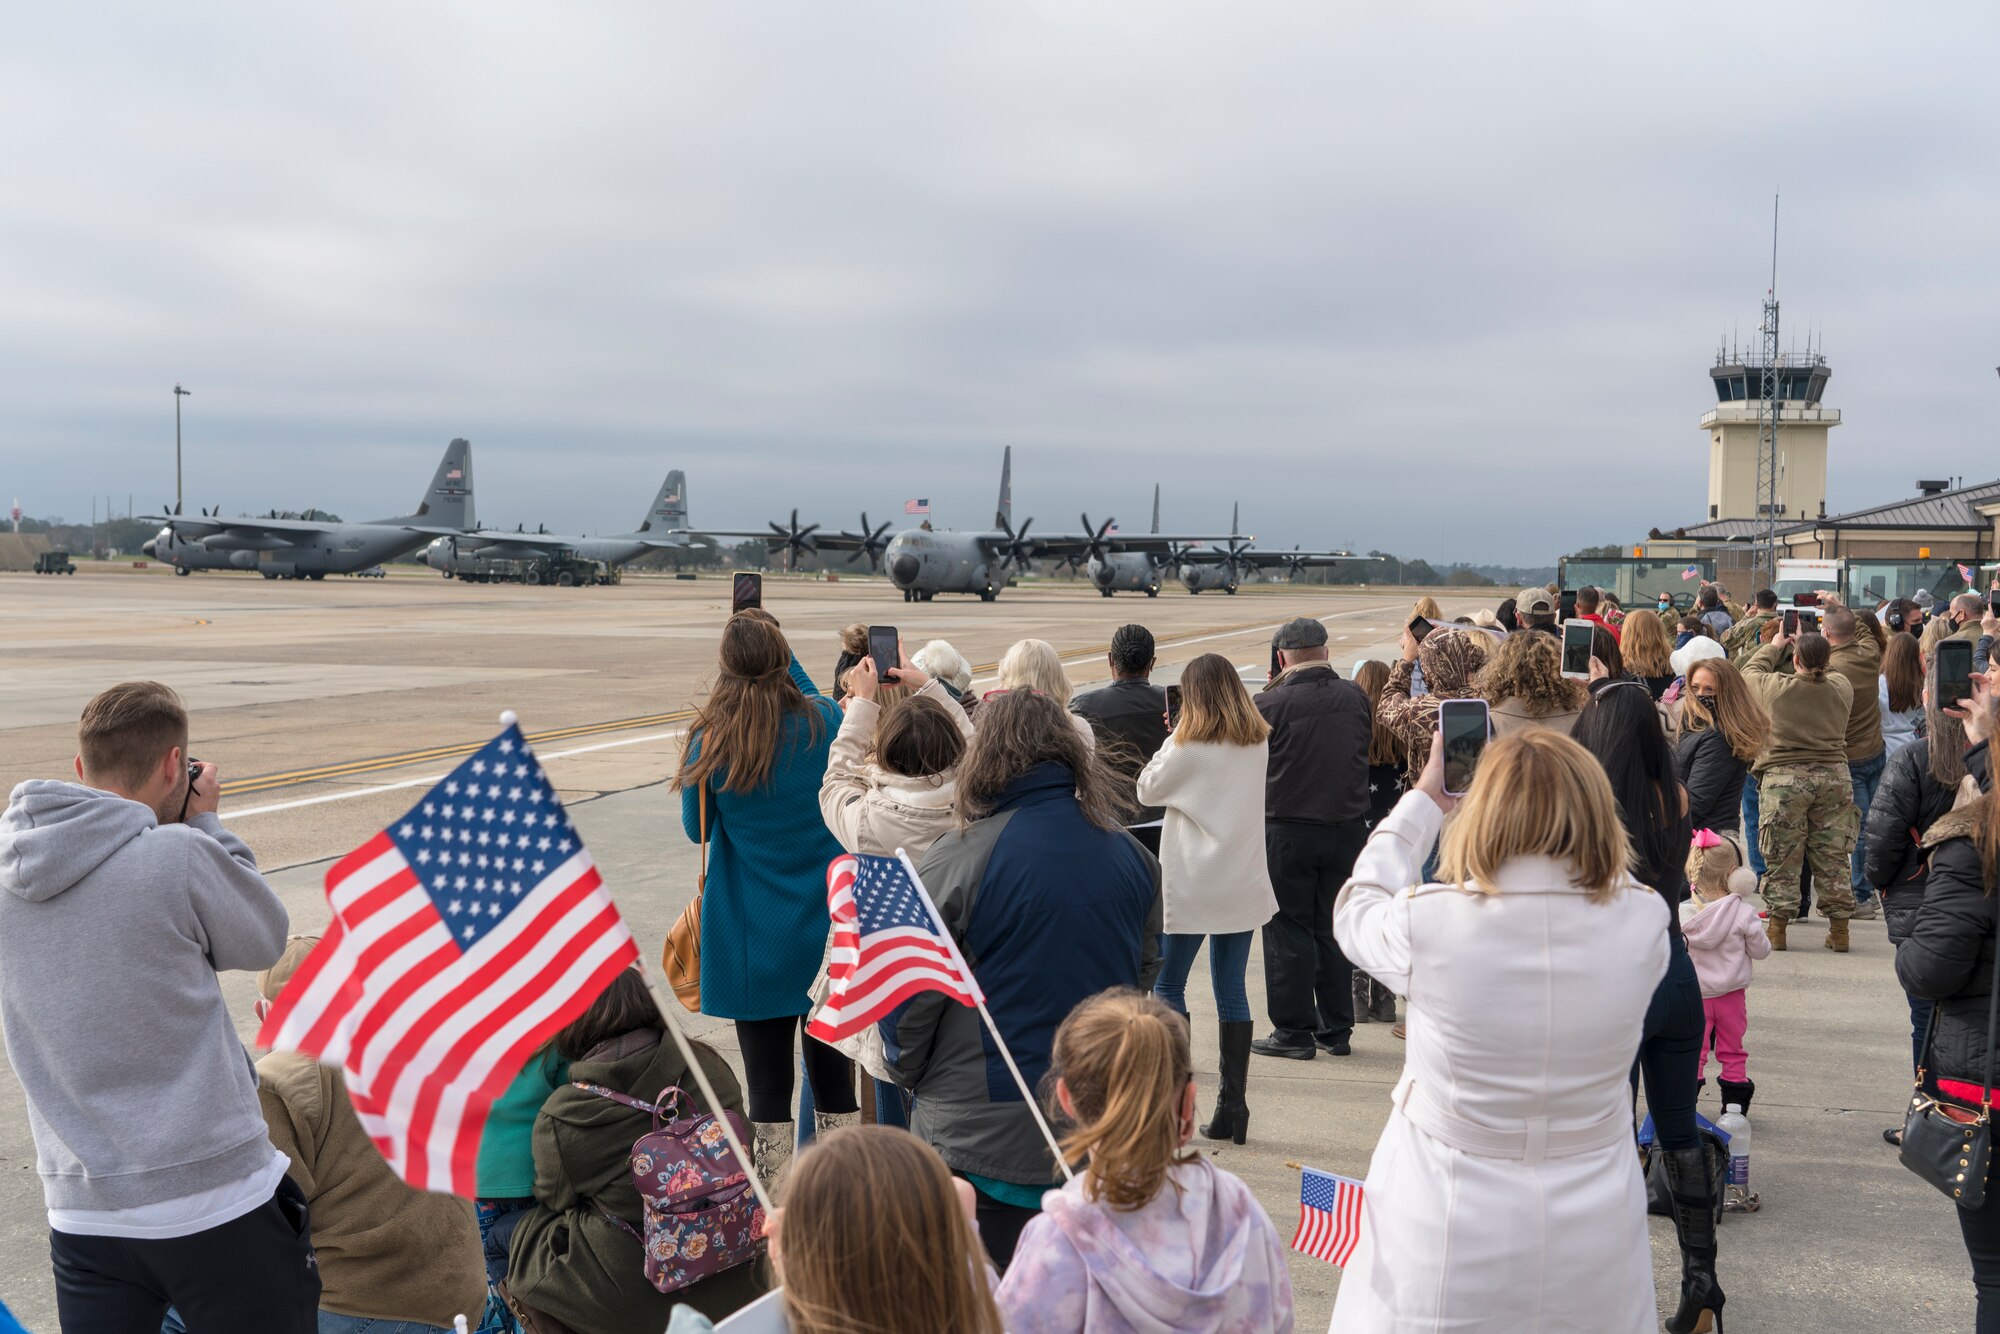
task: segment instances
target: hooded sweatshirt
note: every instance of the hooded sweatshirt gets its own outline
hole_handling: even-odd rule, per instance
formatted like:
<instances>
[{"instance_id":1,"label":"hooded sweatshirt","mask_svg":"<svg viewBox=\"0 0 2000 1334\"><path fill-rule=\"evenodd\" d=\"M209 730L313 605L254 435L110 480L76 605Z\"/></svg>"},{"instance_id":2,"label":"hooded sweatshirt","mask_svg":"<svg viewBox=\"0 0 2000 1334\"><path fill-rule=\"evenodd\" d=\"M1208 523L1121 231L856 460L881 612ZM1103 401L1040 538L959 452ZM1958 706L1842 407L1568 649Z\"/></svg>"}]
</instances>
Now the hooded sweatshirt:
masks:
<instances>
[{"instance_id":1,"label":"hooded sweatshirt","mask_svg":"<svg viewBox=\"0 0 2000 1334\"><path fill-rule=\"evenodd\" d=\"M164 827L144 804L74 783L34 779L16 787L0 824L0 1011L9 1059L23 1087L47 1204L54 1211L109 1211L158 1204L230 1186L270 1165L275 1154L260 1108L254 1071L222 998L217 972L270 968L285 948L287 911L258 872L250 850L210 813Z\"/></svg>"},{"instance_id":2,"label":"hooded sweatshirt","mask_svg":"<svg viewBox=\"0 0 2000 1334\"><path fill-rule=\"evenodd\" d=\"M1680 905L1682 928L1704 999L1721 996L1747 987L1752 979L1752 961L1768 957L1772 947L1754 901L1757 882L1755 873L1741 867L1730 875L1730 894L1705 905L1692 897Z\"/></svg>"},{"instance_id":3,"label":"hooded sweatshirt","mask_svg":"<svg viewBox=\"0 0 2000 1334\"><path fill-rule=\"evenodd\" d=\"M1284 1248L1267 1216L1241 1181L1203 1157L1173 1168L1170 1181L1148 1204L1127 1213L1087 1199L1082 1177L1043 1197L1043 1212L1026 1226L997 1296L1009 1334L1169 1334L1190 1329L1220 1334L1272 1334L1293 1329L1293 1300Z\"/></svg>"}]
</instances>

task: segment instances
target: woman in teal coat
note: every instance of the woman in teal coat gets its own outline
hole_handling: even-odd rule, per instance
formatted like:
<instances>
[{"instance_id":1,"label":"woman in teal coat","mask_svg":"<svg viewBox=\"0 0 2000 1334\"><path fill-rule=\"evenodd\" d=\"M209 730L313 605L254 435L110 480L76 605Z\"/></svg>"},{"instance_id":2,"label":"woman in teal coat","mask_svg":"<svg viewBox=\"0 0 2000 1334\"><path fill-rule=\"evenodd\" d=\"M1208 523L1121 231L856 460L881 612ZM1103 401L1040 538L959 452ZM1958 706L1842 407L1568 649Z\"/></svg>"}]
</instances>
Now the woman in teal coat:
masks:
<instances>
[{"instance_id":1,"label":"woman in teal coat","mask_svg":"<svg viewBox=\"0 0 2000 1334\"><path fill-rule=\"evenodd\" d=\"M735 1021L755 1138L759 1175L775 1189L796 1140L791 1100L799 1041L819 1127L851 1122L858 1114L850 1063L839 1052L802 1033L810 991L823 957L830 926L826 904L827 866L843 850L823 823L817 797L841 714L800 668L776 622L760 610L734 615L724 628L716 683L691 726L676 786L681 792L683 826L690 841L701 841L701 794L706 791L709 858L701 915L701 1013Z\"/></svg>"}]
</instances>

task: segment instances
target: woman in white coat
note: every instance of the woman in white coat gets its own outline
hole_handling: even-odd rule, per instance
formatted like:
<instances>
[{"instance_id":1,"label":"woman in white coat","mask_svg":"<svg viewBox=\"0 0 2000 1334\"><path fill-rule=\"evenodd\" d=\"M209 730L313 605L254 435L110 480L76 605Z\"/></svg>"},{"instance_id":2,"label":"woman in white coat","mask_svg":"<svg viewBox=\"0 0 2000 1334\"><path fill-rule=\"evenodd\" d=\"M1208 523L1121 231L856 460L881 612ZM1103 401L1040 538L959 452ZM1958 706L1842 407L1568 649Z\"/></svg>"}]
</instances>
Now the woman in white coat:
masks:
<instances>
[{"instance_id":1,"label":"woman in white coat","mask_svg":"<svg viewBox=\"0 0 2000 1334\"><path fill-rule=\"evenodd\" d=\"M1529 730L1491 741L1442 850L1441 883L1417 884L1418 870L1454 800L1444 793L1439 744L1416 786L1374 830L1335 906L1335 934L1353 962L1408 999L1406 1066L1369 1169L1360 1242L1340 1285L1331 1328L1334 1333L1653 1334L1659 1324L1641 1175L1633 1145L1629 1074L1652 996L1668 965L1667 904L1629 875L1629 843L1602 768L1579 744L1552 731Z\"/></svg>"},{"instance_id":2,"label":"woman in white coat","mask_svg":"<svg viewBox=\"0 0 2000 1334\"><path fill-rule=\"evenodd\" d=\"M1185 983L1204 938L1208 939L1210 971L1220 1022L1221 1084L1214 1119L1201 1127L1204 1137L1244 1144L1247 1133L1247 1069L1254 1026L1244 984L1253 933L1275 915L1277 906L1268 870L1264 828L1269 729L1228 658L1206 653L1187 664L1180 681L1182 707L1177 726L1136 780L1140 802L1165 809L1160 847L1164 908L1161 969L1154 993L1185 1017Z\"/></svg>"}]
</instances>

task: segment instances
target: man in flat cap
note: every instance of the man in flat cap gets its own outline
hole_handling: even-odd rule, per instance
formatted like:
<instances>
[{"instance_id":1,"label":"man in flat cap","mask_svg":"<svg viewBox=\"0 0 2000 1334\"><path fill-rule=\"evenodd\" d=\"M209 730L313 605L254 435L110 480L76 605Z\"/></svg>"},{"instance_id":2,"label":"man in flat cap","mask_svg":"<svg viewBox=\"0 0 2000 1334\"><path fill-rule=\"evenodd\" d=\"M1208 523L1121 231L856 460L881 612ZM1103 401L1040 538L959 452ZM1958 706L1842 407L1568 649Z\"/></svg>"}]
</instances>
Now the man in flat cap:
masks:
<instances>
[{"instance_id":1,"label":"man in flat cap","mask_svg":"<svg viewBox=\"0 0 2000 1334\"><path fill-rule=\"evenodd\" d=\"M1328 663L1327 632L1321 621L1301 617L1283 624L1272 641L1278 673L1255 702L1271 729L1266 799L1266 851L1278 912L1263 929L1267 1005L1274 1032L1249 1044L1256 1054L1305 1060L1321 1052L1347 1056L1353 1023L1352 968L1332 935L1333 904L1365 841L1369 807L1367 757L1373 727L1367 695L1358 686L1341 678Z\"/></svg>"}]
</instances>

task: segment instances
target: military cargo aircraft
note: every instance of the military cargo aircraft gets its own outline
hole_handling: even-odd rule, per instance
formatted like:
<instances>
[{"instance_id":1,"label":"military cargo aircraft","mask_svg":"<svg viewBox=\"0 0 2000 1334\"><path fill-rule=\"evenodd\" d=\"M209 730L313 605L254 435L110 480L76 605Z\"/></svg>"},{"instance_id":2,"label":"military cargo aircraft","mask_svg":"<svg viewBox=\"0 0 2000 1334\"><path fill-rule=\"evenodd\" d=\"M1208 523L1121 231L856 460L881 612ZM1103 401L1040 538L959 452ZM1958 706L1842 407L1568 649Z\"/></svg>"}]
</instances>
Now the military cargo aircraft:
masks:
<instances>
[{"instance_id":1,"label":"military cargo aircraft","mask_svg":"<svg viewBox=\"0 0 2000 1334\"><path fill-rule=\"evenodd\" d=\"M141 550L174 567L178 576L209 569L257 570L266 578L323 579L327 573L355 573L417 549L434 536L459 533L475 526L472 468L469 442L462 438L451 441L420 504L413 514L362 523L335 522L314 517L223 517L218 514L144 516L165 525Z\"/></svg>"},{"instance_id":2,"label":"military cargo aircraft","mask_svg":"<svg viewBox=\"0 0 2000 1334\"><path fill-rule=\"evenodd\" d=\"M1362 556L1345 551L1307 552L1296 547L1290 551L1259 551L1252 548L1255 538L1238 536L1240 505L1233 505L1231 531L1225 546L1179 552L1179 576L1191 595L1215 589L1234 595L1245 575L1260 576L1282 571L1291 579L1304 569L1361 561L1379 561L1382 557Z\"/></svg>"},{"instance_id":3,"label":"military cargo aircraft","mask_svg":"<svg viewBox=\"0 0 2000 1334\"><path fill-rule=\"evenodd\" d=\"M1089 555L1086 576L1105 598L1111 597L1118 591L1144 592L1148 597L1157 597L1162 584L1162 572L1177 565L1184 547L1178 543L1170 543L1167 547L1156 550L1129 550ZM1160 525L1160 486L1156 483L1149 537L1158 537Z\"/></svg>"},{"instance_id":4,"label":"military cargo aircraft","mask_svg":"<svg viewBox=\"0 0 2000 1334\"><path fill-rule=\"evenodd\" d=\"M1010 446L1004 452L1000 490L993 529L981 531L933 530L927 525L901 531L884 541L889 524L871 529L864 513L861 532L822 533L818 524L801 526L794 510L789 526L770 523L767 532L721 532L706 528L698 530L713 536L762 538L772 551L785 550L788 562L799 552L848 551L850 562L865 554L876 569L885 568L906 602L930 601L939 593L971 594L991 603L1014 571L1027 568L1039 558L1087 557L1096 562L1121 553L1166 554L1184 545L1222 539L1203 535L1123 534L1114 532L1115 520L1093 526L1087 515L1081 516L1083 533L1031 536L1032 517L1015 529L1012 519Z\"/></svg>"},{"instance_id":5,"label":"military cargo aircraft","mask_svg":"<svg viewBox=\"0 0 2000 1334\"><path fill-rule=\"evenodd\" d=\"M651 550L689 547L684 473L677 469L670 471L638 528L632 532L601 536L563 535L537 531L480 530L437 537L426 550L424 563L450 577L478 578L494 569L496 562L549 560L599 562L614 568Z\"/></svg>"}]
</instances>

